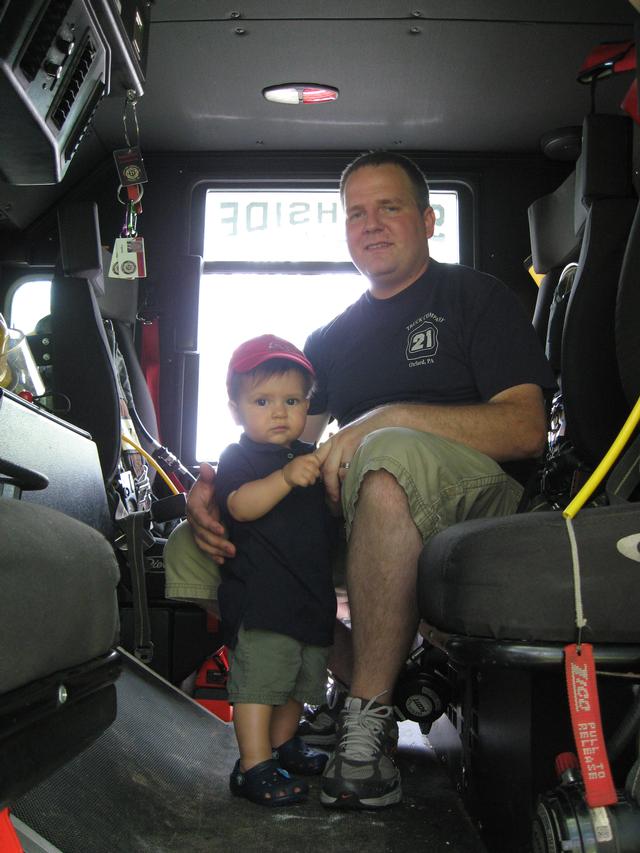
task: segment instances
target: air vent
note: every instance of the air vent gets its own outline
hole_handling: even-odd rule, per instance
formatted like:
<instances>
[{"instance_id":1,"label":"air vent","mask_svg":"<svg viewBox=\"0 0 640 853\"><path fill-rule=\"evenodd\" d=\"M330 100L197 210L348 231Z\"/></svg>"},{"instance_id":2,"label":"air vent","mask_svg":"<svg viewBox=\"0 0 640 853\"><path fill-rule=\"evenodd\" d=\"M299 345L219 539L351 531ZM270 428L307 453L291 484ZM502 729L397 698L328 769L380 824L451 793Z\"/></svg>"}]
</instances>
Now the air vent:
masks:
<instances>
[{"instance_id":1,"label":"air vent","mask_svg":"<svg viewBox=\"0 0 640 853\"><path fill-rule=\"evenodd\" d=\"M20 68L29 82L34 79L43 62L50 47L55 38L70 7L72 0L50 0L48 5L40 21L27 45L20 61Z\"/></svg>"},{"instance_id":2,"label":"air vent","mask_svg":"<svg viewBox=\"0 0 640 853\"><path fill-rule=\"evenodd\" d=\"M89 73L96 54L96 49L90 37L88 37L84 45L79 52L73 72L70 76L65 77L51 119L56 128L60 130L63 126L77 98L83 83Z\"/></svg>"},{"instance_id":3,"label":"air vent","mask_svg":"<svg viewBox=\"0 0 640 853\"><path fill-rule=\"evenodd\" d=\"M95 86L90 98L88 100L73 132L67 143L63 152L64 161L68 162L74 154L88 127L91 122L96 109L105 92L105 87L103 83L99 81Z\"/></svg>"}]
</instances>

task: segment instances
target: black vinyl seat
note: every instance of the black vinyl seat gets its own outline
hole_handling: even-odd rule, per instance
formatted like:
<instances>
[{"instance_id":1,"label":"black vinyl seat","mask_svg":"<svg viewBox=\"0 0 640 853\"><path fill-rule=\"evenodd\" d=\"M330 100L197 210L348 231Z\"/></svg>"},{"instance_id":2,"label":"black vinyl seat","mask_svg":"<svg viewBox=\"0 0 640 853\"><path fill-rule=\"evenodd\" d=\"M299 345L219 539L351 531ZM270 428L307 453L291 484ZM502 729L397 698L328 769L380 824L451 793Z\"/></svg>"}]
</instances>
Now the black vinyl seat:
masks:
<instances>
[{"instance_id":1,"label":"black vinyl seat","mask_svg":"<svg viewBox=\"0 0 640 853\"><path fill-rule=\"evenodd\" d=\"M640 396L640 336L637 325L631 320L640 316L640 288L638 284L638 270L640 270L640 204L636 210L630 233L624 258L622 263L616 301L615 316L615 342L618 368L621 384L629 407L633 407Z\"/></svg>"},{"instance_id":2,"label":"black vinyl seat","mask_svg":"<svg viewBox=\"0 0 640 853\"><path fill-rule=\"evenodd\" d=\"M567 264L577 260L581 243L583 228L579 225L577 231L574 222L575 171L572 171L565 181L552 193L533 202L528 209L528 215L533 267L536 273L544 275L540 283L532 322L543 347L546 347L549 318L558 283Z\"/></svg>"},{"instance_id":3,"label":"black vinyl seat","mask_svg":"<svg viewBox=\"0 0 640 853\"><path fill-rule=\"evenodd\" d=\"M561 356L561 377L566 430L580 459L591 468L598 464L626 420L631 408L621 384L615 338L636 325L632 316L615 318L623 259L630 243L630 233L638 202L632 181L632 121L626 117L592 115L585 119L583 133L583 151L576 166L576 219L586 211L585 227L580 256L563 326Z\"/></svg>"},{"instance_id":4,"label":"black vinyl seat","mask_svg":"<svg viewBox=\"0 0 640 853\"><path fill-rule=\"evenodd\" d=\"M157 441L159 437L159 431L156 413L151 395L144 376L135 344L135 331L138 320L139 288L138 279L126 280L111 278L108 274L112 254L102 249L102 260L104 292L97 296L97 307L103 320L112 325L113 331L113 338L123 362L126 375L124 379L128 387L133 404L144 429L138 437L142 447L150 453L155 449L147 439L145 432ZM155 473L152 469L148 474L152 482Z\"/></svg>"},{"instance_id":5,"label":"black vinyl seat","mask_svg":"<svg viewBox=\"0 0 640 853\"><path fill-rule=\"evenodd\" d=\"M111 483L116 473L121 451L120 411L117 380L94 289L89 280L66 275L59 268L53 276L51 292L51 361L53 368L53 382L55 390L65 395L70 401L69 412L64 414L64 419L88 432L96 443L105 484Z\"/></svg>"},{"instance_id":6,"label":"black vinyl seat","mask_svg":"<svg viewBox=\"0 0 640 853\"><path fill-rule=\"evenodd\" d=\"M129 414L128 389L141 424L134 426L139 445L150 454L155 450L158 428L154 407L135 348L134 335L138 306L138 281L111 279L108 274L110 255L102 250L99 260L77 260L68 249L73 268L64 273L64 254L52 281L50 318L46 321L50 339L50 371L53 389L68 398L70 405L63 418L89 433L97 447L104 481L110 500L112 514L119 519L120 538L114 537L122 573L119 590L122 646L144 657L161 675L179 684L211 650L206 614L191 605L179 605L164 599L163 534L150 524L173 519L182 506L179 501L159 503L150 492L155 472L134 449L122 442L123 424ZM99 244L96 205L82 202L59 216L61 246L74 246L73 237L79 221L89 223L87 241ZM100 266L93 278L72 271L89 263ZM130 530L129 521L139 530L126 549L119 547ZM146 514L142 525L132 519L140 513ZM128 553L138 553L136 560L128 560Z\"/></svg>"},{"instance_id":7,"label":"black vinyl seat","mask_svg":"<svg viewBox=\"0 0 640 853\"><path fill-rule=\"evenodd\" d=\"M8 805L94 741L115 719L116 707L114 681L119 671L119 655L115 650L119 628L116 589L119 573L113 550L102 535L89 526L48 507L0 497L0 575L3 590L0 605L0 810Z\"/></svg>"},{"instance_id":8,"label":"black vinyl seat","mask_svg":"<svg viewBox=\"0 0 640 853\"><path fill-rule=\"evenodd\" d=\"M562 422L563 442L570 441L577 458L589 469L599 462L624 422L629 409L619 376L616 341L632 324L630 315L624 318L616 308L622 264L637 204L637 197L632 184L631 147L631 121L623 116L591 115L584 120L582 149L574 173L552 194L532 204L529 210L530 231L534 263L551 269L542 284L534 319L539 325L537 330L558 380L562 395L553 415ZM557 275L557 284L548 304L549 293L543 291L547 277ZM573 185L574 197L570 198L568 191Z\"/></svg>"},{"instance_id":9,"label":"black vinyl seat","mask_svg":"<svg viewBox=\"0 0 640 853\"><path fill-rule=\"evenodd\" d=\"M622 426L631 409L621 385L616 358L616 336L638 327L633 314L619 315L615 325L618 285L625 252L638 252L631 227L637 203L630 180L630 121L616 116L589 116L584 123L583 149L577 164L575 209L585 218L584 238L564 321L561 360L561 383L566 419L566 434L571 438L581 459L594 467L601 459ZM469 636L506 637L517 640L568 639L557 635L556 606L565 614L565 594L572 584L570 571L562 569L568 556L563 518L554 512L511 518L465 522L437 535L426 547L419 564L419 610L424 619L431 624ZM623 536L622 527L640 526L640 503L623 507L581 512L575 526L588 538L595 592L594 604L603 610L597 633L605 643L618 630L622 616L607 634L607 621L616 610L609 588L614 569L629 576L629 584L620 586L631 594L635 580L633 562L615 553L615 541ZM627 642L640 642L640 625L635 635L631 616ZM638 352L628 333L624 340L632 356ZM603 198L608 178L615 197ZM580 231L575 222L570 231ZM569 614L568 629L574 623Z\"/></svg>"},{"instance_id":10,"label":"black vinyl seat","mask_svg":"<svg viewBox=\"0 0 640 853\"><path fill-rule=\"evenodd\" d=\"M463 522L436 535L427 544L419 561L417 597L423 636L447 653L454 696L448 712L431 730L432 742L446 754L472 810L478 806L497 834L496 850L527 850L535 796L557 783L553 765L556 754L574 749L563 672L563 646L577 640L573 558L565 519L559 511ZM626 117L590 115L584 122L582 151L575 172L575 206L568 204L569 178L559 195L569 219L554 257L563 263L571 258L563 253L572 236L583 235L562 325L559 384L561 388L562 432L580 461L592 470L600 461L628 417L640 387L640 337L637 332L637 262L640 250L640 222L631 177L631 126ZM620 459L608 481L618 483L610 504L582 509L572 523L577 544L586 625L581 638L593 644L597 666L611 672L637 672L640 665L640 585L638 578L640 520L638 447L629 457ZM600 685L606 737L618 727L633 702L630 682L618 677ZM618 787L636 754L619 756L613 770Z\"/></svg>"},{"instance_id":11,"label":"black vinyl seat","mask_svg":"<svg viewBox=\"0 0 640 853\"><path fill-rule=\"evenodd\" d=\"M560 512L539 512L499 518L468 521L439 533L426 546L421 557L418 593L419 610L424 621L447 633L470 637L527 642L569 643L575 641L575 602L570 543L564 518ZM583 604L588 620L582 639L593 643L637 644L640 650L640 584L638 580L638 564L617 545L640 531L640 504L625 504L581 510L573 522L579 548Z\"/></svg>"}]
</instances>

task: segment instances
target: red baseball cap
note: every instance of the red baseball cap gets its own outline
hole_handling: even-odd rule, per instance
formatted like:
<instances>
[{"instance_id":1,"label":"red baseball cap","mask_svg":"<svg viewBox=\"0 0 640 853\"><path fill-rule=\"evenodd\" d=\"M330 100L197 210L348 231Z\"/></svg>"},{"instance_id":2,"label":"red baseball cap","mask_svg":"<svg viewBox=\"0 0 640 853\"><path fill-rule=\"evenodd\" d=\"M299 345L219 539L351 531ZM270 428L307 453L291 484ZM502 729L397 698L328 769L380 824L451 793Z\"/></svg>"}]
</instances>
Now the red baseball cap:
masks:
<instances>
[{"instance_id":1,"label":"red baseball cap","mask_svg":"<svg viewBox=\"0 0 640 853\"><path fill-rule=\"evenodd\" d=\"M286 340L270 334L266 334L243 342L233 353L229 365L227 376L227 387L229 388L233 375L237 373L245 373L250 371L265 362L275 358L288 360L304 368L315 378L315 372L312 365L303 352Z\"/></svg>"}]
</instances>

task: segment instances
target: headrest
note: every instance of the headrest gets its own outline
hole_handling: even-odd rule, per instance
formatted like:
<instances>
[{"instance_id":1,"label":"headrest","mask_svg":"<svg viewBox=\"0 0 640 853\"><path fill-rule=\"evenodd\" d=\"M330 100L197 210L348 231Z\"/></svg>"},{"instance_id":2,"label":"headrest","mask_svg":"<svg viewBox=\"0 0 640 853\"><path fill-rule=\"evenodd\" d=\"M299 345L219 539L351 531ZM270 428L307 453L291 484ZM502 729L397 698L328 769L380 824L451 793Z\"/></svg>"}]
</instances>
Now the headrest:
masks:
<instances>
[{"instance_id":1,"label":"headrest","mask_svg":"<svg viewBox=\"0 0 640 853\"><path fill-rule=\"evenodd\" d=\"M59 273L69 278L87 279L91 284L96 295L101 295L103 291L100 236L97 205L89 200L63 204L58 209L57 213L60 244L60 265Z\"/></svg>"},{"instance_id":2,"label":"headrest","mask_svg":"<svg viewBox=\"0 0 640 853\"><path fill-rule=\"evenodd\" d=\"M96 298L102 318L134 324L136 320L138 305L138 280L116 279L108 276L111 260L111 253L102 249L102 268L104 272L104 293Z\"/></svg>"},{"instance_id":3,"label":"headrest","mask_svg":"<svg viewBox=\"0 0 640 853\"><path fill-rule=\"evenodd\" d=\"M574 172L552 193L532 203L528 210L533 265L536 272L541 274L575 260L589 207L593 201L606 198L627 198L635 196L632 180L632 121L626 116L592 114L583 120L581 152Z\"/></svg>"},{"instance_id":4,"label":"headrest","mask_svg":"<svg viewBox=\"0 0 640 853\"><path fill-rule=\"evenodd\" d=\"M586 117L583 122L582 150L576 164L576 186L574 216L574 228L577 233L585 222L589 206L595 200L606 198L626 198L635 196L632 181L632 120L626 116L593 114Z\"/></svg>"},{"instance_id":5,"label":"headrest","mask_svg":"<svg viewBox=\"0 0 640 853\"><path fill-rule=\"evenodd\" d=\"M529 206L528 215L533 265L536 273L543 274L554 268L563 266L576 256L580 242L574 230L575 171L569 176L554 192L535 201Z\"/></svg>"}]
</instances>

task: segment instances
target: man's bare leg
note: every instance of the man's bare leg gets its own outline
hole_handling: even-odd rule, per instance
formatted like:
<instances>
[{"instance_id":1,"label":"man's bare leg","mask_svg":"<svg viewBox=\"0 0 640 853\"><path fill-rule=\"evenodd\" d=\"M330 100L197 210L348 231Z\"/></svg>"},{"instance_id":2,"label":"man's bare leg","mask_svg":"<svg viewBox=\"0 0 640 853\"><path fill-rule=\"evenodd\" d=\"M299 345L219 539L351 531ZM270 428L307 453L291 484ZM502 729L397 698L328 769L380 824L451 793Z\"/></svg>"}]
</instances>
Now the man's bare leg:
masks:
<instances>
[{"instance_id":1,"label":"man's bare leg","mask_svg":"<svg viewBox=\"0 0 640 853\"><path fill-rule=\"evenodd\" d=\"M344 624L340 621L336 620L334 631L334 645L331 652L328 663L328 669L335 678L343 684L348 686L351 682L353 666L353 648L351 630Z\"/></svg>"},{"instance_id":2,"label":"man's bare leg","mask_svg":"<svg viewBox=\"0 0 640 853\"><path fill-rule=\"evenodd\" d=\"M393 686L414 638L418 621L416 594L417 559L422 547L422 539L411 517L405 493L387 471L367 472L360 489L349 544L347 563L347 584L351 611L354 665L350 689L338 726L336 749L324 770L320 798L324 805L339 808L381 808L400 802L402 798L400 773L390 754L397 739L397 729L391 707Z\"/></svg>"},{"instance_id":3,"label":"man's bare leg","mask_svg":"<svg viewBox=\"0 0 640 853\"><path fill-rule=\"evenodd\" d=\"M367 472L361 486L349 543L347 566L347 582L351 612L354 662L350 695L366 699L377 697L376 702L390 704L394 683L408 655L419 621L416 598L417 561L423 546L422 538L410 514L406 495L393 476L384 470Z\"/></svg>"}]
</instances>

